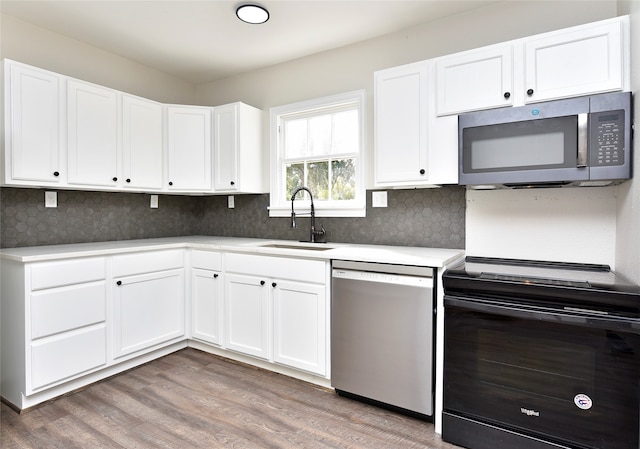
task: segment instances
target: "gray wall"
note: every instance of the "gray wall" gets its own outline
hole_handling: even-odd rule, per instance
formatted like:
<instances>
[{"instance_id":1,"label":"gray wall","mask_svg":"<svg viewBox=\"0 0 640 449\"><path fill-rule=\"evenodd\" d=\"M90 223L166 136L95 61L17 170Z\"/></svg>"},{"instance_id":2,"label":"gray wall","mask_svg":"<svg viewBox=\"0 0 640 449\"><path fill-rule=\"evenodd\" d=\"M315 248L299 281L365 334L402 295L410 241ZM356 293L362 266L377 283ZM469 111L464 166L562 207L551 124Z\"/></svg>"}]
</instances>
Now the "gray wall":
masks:
<instances>
[{"instance_id":1,"label":"gray wall","mask_svg":"<svg viewBox=\"0 0 640 449\"><path fill-rule=\"evenodd\" d=\"M207 197L160 195L158 209L149 208L149 194L58 191L58 208L44 208L44 190L34 189L1 188L0 193L0 247L12 247L192 235L211 235L296 240L308 239L309 219L304 216L298 217L298 228L291 230L289 218L269 218L267 208L269 201L269 195L235 195L235 209L227 209L227 196L211 196ZM318 223L324 225L329 241L337 242L456 248L464 248L465 190L460 187L444 187L440 189L408 190L393 190L388 192L388 208L368 208L366 218L319 218ZM371 195L369 191L367 204L371 205Z\"/></svg>"}]
</instances>

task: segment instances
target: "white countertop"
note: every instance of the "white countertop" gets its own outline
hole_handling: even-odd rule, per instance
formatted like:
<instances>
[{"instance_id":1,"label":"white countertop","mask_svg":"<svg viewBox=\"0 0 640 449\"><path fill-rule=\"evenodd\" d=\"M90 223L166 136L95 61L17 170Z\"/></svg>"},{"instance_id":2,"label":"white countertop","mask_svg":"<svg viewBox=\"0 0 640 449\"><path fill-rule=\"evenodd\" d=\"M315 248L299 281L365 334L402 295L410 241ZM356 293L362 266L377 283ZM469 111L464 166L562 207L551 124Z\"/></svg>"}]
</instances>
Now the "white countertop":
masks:
<instances>
[{"instance_id":1,"label":"white countertop","mask_svg":"<svg viewBox=\"0 0 640 449\"><path fill-rule=\"evenodd\" d=\"M327 260L348 260L435 267L442 267L464 256L464 250L456 249L350 244L346 243L306 244L293 241L250 238L203 236L161 238L39 246L0 249L0 258L22 262L32 262L105 255L175 248L189 248L281 256L308 258ZM314 248L327 247L327 250L304 249L310 246ZM286 245L286 248L263 245Z\"/></svg>"}]
</instances>

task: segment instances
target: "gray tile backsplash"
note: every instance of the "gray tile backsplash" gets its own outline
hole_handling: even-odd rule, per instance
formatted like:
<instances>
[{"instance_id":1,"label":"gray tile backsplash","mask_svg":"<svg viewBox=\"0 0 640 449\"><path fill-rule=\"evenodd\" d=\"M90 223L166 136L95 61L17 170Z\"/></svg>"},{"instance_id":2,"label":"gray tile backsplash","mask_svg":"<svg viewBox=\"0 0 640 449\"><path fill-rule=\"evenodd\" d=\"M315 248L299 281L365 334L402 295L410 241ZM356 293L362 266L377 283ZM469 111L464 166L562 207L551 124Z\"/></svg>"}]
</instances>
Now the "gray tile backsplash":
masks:
<instances>
[{"instance_id":1,"label":"gray tile backsplash","mask_svg":"<svg viewBox=\"0 0 640 449\"><path fill-rule=\"evenodd\" d=\"M269 195L235 195L235 209L227 209L227 196L195 196L159 195L159 209L149 208L150 194L71 191L58 190L58 208L44 208L44 190L35 189L1 188L0 193L0 248L57 244L192 235L211 235L296 240L308 239L309 217L301 216L298 220L298 228L291 230L289 218L268 218ZM363 218L318 218L317 222L326 228L328 241L367 244L456 248L464 249L465 191L463 187L447 186L439 189L388 190L388 208L371 208L371 192L367 192L367 216Z\"/></svg>"}]
</instances>

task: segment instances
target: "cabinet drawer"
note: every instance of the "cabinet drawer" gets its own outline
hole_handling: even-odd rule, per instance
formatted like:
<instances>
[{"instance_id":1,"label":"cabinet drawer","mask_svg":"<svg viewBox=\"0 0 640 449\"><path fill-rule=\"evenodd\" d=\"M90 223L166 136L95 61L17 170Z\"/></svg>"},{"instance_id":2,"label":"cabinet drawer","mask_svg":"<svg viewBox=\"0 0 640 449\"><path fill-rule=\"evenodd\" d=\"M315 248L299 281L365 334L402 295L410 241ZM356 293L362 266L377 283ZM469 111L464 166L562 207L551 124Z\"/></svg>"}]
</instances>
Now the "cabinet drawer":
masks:
<instances>
[{"instance_id":1,"label":"cabinet drawer","mask_svg":"<svg viewBox=\"0 0 640 449\"><path fill-rule=\"evenodd\" d=\"M33 291L43 289L102 280L106 278L105 258L82 258L72 260L38 263L31 266L31 288Z\"/></svg>"},{"instance_id":2,"label":"cabinet drawer","mask_svg":"<svg viewBox=\"0 0 640 449\"><path fill-rule=\"evenodd\" d=\"M322 284L326 284L326 262L319 260L262 256L243 254L228 253L225 260L226 264L226 271L282 279L288 279L303 282L308 282Z\"/></svg>"},{"instance_id":3,"label":"cabinet drawer","mask_svg":"<svg viewBox=\"0 0 640 449\"><path fill-rule=\"evenodd\" d=\"M222 271L222 258L221 253L208 251L193 250L191 253L191 264L193 268L199 268L209 270L218 271Z\"/></svg>"},{"instance_id":4,"label":"cabinet drawer","mask_svg":"<svg viewBox=\"0 0 640 449\"><path fill-rule=\"evenodd\" d=\"M103 324L98 326L87 328L80 331L62 335L51 339L44 339L31 345L31 385L28 390L33 391L40 388L102 366L106 364L106 326Z\"/></svg>"},{"instance_id":5,"label":"cabinet drawer","mask_svg":"<svg viewBox=\"0 0 640 449\"><path fill-rule=\"evenodd\" d=\"M168 250L164 251L156 251L119 255L113 257L113 276L116 277L155 272L181 268L184 268L184 250Z\"/></svg>"},{"instance_id":6,"label":"cabinet drawer","mask_svg":"<svg viewBox=\"0 0 640 449\"><path fill-rule=\"evenodd\" d=\"M105 321L106 317L106 284L104 280L93 283L63 288L50 291L36 292L31 295L31 338L35 339Z\"/></svg>"}]
</instances>

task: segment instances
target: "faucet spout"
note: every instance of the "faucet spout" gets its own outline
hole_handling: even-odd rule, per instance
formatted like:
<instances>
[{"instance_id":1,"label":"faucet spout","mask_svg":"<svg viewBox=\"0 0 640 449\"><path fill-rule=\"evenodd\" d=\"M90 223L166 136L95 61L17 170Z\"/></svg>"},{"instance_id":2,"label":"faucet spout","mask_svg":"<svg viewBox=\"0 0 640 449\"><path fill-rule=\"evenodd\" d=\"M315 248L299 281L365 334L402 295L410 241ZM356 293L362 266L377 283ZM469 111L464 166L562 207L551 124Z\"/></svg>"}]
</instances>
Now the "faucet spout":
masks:
<instances>
[{"instance_id":1,"label":"faucet spout","mask_svg":"<svg viewBox=\"0 0 640 449\"><path fill-rule=\"evenodd\" d=\"M297 194L301 191L305 191L309 193L311 204L311 209L310 213L311 217L310 239L309 241L316 244L317 240L316 237L325 235L325 231L322 225L320 230L316 230L315 217L315 211L313 199L313 195L310 189L306 187L298 187L293 191L291 198L291 227L295 229L296 225L294 207L294 201Z\"/></svg>"}]
</instances>

